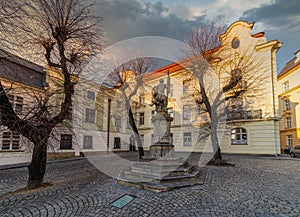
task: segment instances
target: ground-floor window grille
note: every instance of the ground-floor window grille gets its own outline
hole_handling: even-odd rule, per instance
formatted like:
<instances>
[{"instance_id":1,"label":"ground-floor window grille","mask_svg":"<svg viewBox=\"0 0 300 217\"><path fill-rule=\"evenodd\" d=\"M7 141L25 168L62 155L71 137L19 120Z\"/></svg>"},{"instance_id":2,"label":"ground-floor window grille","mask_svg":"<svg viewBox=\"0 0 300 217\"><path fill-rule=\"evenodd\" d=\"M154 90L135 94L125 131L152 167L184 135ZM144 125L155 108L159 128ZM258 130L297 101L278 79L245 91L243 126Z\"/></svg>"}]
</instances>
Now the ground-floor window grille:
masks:
<instances>
[{"instance_id":1,"label":"ground-floor window grille","mask_svg":"<svg viewBox=\"0 0 300 217\"><path fill-rule=\"evenodd\" d=\"M18 132L11 131L7 131L9 132L3 132L2 139L2 150L19 150L20 148L20 134L16 133Z\"/></svg>"}]
</instances>

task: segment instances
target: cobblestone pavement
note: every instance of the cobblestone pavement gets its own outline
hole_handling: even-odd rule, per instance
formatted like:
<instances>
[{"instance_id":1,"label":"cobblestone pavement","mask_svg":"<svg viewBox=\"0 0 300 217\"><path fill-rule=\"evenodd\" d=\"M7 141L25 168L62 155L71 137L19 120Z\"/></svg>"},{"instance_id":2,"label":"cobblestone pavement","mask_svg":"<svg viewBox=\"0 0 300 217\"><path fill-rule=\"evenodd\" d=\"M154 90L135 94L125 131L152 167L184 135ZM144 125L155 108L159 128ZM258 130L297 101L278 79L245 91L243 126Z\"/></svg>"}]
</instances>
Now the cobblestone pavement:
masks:
<instances>
[{"instance_id":1,"label":"cobblestone pavement","mask_svg":"<svg viewBox=\"0 0 300 217\"><path fill-rule=\"evenodd\" d=\"M27 176L27 168L0 170L0 208L0 216L82 216L86 217L95 216L224 216L300 216L300 160L279 160L268 158L256 158L244 156L225 156L227 160L235 165L235 167L223 167L207 166L201 169L207 173L205 184L192 187L184 188L162 193L156 193L124 186L119 186L114 179L107 176L95 169L86 159L49 164L45 181L51 182L53 186L31 192L22 193L8 193L25 186ZM112 202L124 194L135 195L136 199L121 209L110 206ZM194 155L190 160L195 161L198 155Z\"/></svg>"}]
</instances>

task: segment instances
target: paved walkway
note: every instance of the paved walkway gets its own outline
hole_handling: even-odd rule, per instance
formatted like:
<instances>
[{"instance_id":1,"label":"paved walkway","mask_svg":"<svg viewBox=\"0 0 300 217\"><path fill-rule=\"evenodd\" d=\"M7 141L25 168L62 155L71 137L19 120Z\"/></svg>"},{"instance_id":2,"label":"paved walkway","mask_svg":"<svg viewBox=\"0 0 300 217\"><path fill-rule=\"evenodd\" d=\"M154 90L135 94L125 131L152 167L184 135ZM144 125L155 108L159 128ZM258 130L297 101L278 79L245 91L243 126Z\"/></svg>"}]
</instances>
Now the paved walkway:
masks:
<instances>
[{"instance_id":1,"label":"paved walkway","mask_svg":"<svg viewBox=\"0 0 300 217\"><path fill-rule=\"evenodd\" d=\"M244 156L225 156L228 161L235 164L235 167L223 167L207 166L201 169L207 172L205 184L188 188L184 188L162 193L157 193L116 185L116 180L105 175L93 167L86 159L48 164L45 180L55 185L38 191L23 193L8 193L25 186L28 171L24 168L0 170L0 208L0 216L82 216L86 217L93 216L204 216L300 216L300 160L280 160L269 158L256 158ZM135 195L136 199L121 209L110 206L112 202L124 194ZM190 160L195 161L198 155L194 155ZM132 160L137 156L131 156Z\"/></svg>"}]
</instances>

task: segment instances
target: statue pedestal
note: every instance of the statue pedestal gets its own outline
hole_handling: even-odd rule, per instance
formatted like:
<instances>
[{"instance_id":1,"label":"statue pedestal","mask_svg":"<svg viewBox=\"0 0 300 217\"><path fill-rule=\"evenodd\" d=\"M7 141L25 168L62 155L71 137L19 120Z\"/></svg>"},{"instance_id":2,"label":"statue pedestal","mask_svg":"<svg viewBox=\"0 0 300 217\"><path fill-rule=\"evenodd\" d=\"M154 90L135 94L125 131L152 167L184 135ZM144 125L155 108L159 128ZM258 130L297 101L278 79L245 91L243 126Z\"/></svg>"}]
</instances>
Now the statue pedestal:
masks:
<instances>
[{"instance_id":1,"label":"statue pedestal","mask_svg":"<svg viewBox=\"0 0 300 217\"><path fill-rule=\"evenodd\" d=\"M169 157L174 157L175 150L174 149L174 145L172 145L172 140L170 135L170 131L171 123L173 120L173 118L169 116L169 114L165 112L160 112L162 113L154 114L152 117L152 121L154 128L154 136L152 144L150 146L150 154L152 158Z\"/></svg>"},{"instance_id":2,"label":"statue pedestal","mask_svg":"<svg viewBox=\"0 0 300 217\"><path fill-rule=\"evenodd\" d=\"M167 107L168 97L159 90L164 87L162 78L158 86L154 87L153 102L156 106L156 111L157 113L152 116L152 122L154 131L152 144L150 146L150 156L143 156L141 162L137 162L131 166L129 170L125 170L120 173L118 179L118 184L140 188L156 192L161 192L171 190L178 188L191 186L199 184L203 184L206 175L201 173L199 167L186 162L181 158L175 157L175 151L170 132L171 124L173 119L167 112Z\"/></svg>"}]
</instances>

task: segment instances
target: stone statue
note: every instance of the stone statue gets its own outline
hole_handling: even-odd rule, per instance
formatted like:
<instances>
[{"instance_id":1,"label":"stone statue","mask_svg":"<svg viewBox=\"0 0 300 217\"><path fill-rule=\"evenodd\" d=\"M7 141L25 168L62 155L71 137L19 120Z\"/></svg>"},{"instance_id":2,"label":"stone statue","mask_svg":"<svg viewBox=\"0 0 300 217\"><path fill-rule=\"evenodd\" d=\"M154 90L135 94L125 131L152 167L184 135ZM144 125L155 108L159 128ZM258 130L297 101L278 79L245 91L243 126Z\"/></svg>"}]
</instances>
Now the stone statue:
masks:
<instances>
[{"instance_id":1,"label":"stone statue","mask_svg":"<svg viewBox=\"0 0 300 217\"><path fill-rule=\"evenodd\" d=\"M167 84L165 84L163 79L160 79L160 83L157 86L153 87L152 92L152 102L151 106L155 105L155 111L158 112L156 113L167 112L168 97L167 95L168 93L168 89Z\"/></svg>"}]
</instances>

